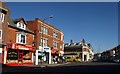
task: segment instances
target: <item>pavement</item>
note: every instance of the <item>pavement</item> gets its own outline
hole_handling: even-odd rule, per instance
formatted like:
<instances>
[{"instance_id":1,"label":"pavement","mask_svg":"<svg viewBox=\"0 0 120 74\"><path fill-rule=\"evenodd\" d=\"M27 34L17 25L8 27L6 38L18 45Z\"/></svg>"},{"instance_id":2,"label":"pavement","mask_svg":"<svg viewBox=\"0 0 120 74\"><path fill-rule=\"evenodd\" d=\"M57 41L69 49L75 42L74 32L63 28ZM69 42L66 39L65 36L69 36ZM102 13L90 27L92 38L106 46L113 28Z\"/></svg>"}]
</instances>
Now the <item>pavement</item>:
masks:
<instances>
[{"instance_id":1,"label":"pavement","mask_svg":"<svg viewBox=\"0 0 120 74\"><path fill-rule=\"evenodd\" d=\"M27 66L28 65L24 66L26 65L22 66L17 67L19 66L12 67L6 66L5 65L2 69L3 73L10 72L18 72L16 73L21 72L50 72L54 73L52 72L56 73L61 72L59 73L64 72L71 72L69 73L76 72L119 72L120 64L120 63L115 63L101 62L66 62L68 63L56 64L49 64L35 65L31 66L33 65L29 66L31 65Z\"/></svg>"},{"instance_id":2,"label":"pavement","mask_svg":"<svg viewBox=\"0 0 120 74\"><path fill-rule=\"evenodd\" d=\"M65 65L71 63L69 62L65 63L61 63L55 64L45 64L33 65L24 65L22 66L34 67L52 67Z\"/></svg>"}]
</instances>

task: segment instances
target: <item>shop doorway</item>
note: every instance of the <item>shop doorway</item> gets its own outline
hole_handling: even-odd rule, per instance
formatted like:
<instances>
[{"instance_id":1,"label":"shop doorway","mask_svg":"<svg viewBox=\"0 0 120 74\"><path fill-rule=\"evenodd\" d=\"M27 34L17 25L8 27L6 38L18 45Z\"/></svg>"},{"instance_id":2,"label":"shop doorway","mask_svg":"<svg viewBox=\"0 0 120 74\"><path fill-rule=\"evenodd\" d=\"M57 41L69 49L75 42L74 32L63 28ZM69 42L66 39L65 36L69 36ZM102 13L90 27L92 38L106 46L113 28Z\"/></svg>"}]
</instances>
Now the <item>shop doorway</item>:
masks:
<instances>
[{"instance_id":1,"label":"shop doorway","mask_svg":"<svg viewBox=\"0 0 120 74\"><path fill-rule=\"evenodd\" d=\"M46 63L49 64L49 53L45 53L46 59Z\"/></svg>"},{"instance_id":2,"label":"shop doorway","mask_svg":"<svg viewBox=\"0 0 120 74\"><path fill-rule=\"evenodd\" d=\"M84 61L87 61L87 55L84 55Z\"/></svg>"},{"instance_id":3,"label":"shop doorway","mask_svg":"<svg viewBox=\"0 0 120 74\"><path fill-rule=\"evenodd\" d=\"M18 56L18 64L23 64L23 53L19 53Z\"/></svg>"}]
</instances>

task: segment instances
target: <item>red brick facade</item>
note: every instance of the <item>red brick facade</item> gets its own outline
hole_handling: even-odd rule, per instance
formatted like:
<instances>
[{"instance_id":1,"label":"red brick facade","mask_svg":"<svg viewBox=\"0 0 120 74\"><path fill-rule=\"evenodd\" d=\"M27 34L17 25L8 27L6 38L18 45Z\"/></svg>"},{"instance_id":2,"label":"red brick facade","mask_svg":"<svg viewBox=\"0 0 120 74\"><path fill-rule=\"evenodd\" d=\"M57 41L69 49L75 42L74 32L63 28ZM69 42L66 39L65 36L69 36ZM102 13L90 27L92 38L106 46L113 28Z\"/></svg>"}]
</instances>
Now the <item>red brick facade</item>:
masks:
<instances>
[{"instance_id":1,"label":"red brick facade","mask_svg":"<svg viewBox=\"0 0 120 74\"><path fill-rule=\"evenodd\" d=\"M64 40L63 42L64 38L64 35L62 31L61 33L61 31L57 29L53 26L49 24L44 22L44 26L47 27L48 31L48 33L47 35L45 34L44 33L43 38L47 38L48 40L48 47L51 47L49 48L53 47L53 43L54 41L58 42L58 48L55 50L64 50L63 43L64 45ZM42 36L41 30L42 24L42 20L41 20L37 18L36 19L31 21L27 21L27 25L29 29L36 33L36 42L37 40L36 45L37 45L36 47L38 50L38 46L39 47L41 42L40 41L40 40ZM53 32L56 31L58 34L58 38L54 38L53 36ZM62 40L61 38L62 36ZM60 48L61 47L63 48ZM54 49L55 49L55 48L54 47Z\"/></svg>"},{"instance_id":2,"label":"red brick facade","mask_svg":"<svg viewBox=\"0 0 120 74\"><path fill-rule=\"evenodd\" d=\"M5 28L8 28L7 22L9 19L10 11L7 7L6 9L6 4L4 2L0 2L0 10L5 11L4 14L5 14L4 21L3 23L2 21L2 25L0 22L0 29L2 29L2 41L0 41L1 42L3 43L1 44L6 44L7 43L7 39L6 34L7 36L8 30Z\"/></svg>"},{"instance_id":3,"label":"red brick facade","mask_svg":"<svg viewBox=\"0 0 120 74\"><path fill-rule=\"evenodd\" d=\"M14 28L10 26L9 25L8 30L7 43L16 43L17 30L19 28ZM26 45L32 45L34 41L34 35L35 34L31 33L26 32L27 36L26 34ZM25 24L23 20L19 21L24 24Z\"/></svg>"}]
</instances>

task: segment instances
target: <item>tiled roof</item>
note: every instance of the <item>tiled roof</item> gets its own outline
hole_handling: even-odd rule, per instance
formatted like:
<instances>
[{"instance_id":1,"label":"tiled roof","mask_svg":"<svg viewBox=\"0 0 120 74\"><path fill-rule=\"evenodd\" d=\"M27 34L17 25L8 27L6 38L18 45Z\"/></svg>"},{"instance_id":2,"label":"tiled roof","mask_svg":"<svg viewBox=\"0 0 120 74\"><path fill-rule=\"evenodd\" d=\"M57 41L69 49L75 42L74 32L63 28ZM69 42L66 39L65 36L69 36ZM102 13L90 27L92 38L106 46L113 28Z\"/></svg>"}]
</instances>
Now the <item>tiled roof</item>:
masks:
<instances>
[{"instance_id":1,"label":"tiled roof","mask_svg":"<svg viewBox=\"0 0 120 74\"><path fill-rule=\"evenodd\" d=\"M73 47L71 48L81 47L81 45L82 47L81 42L77 42L79 43L65 43L64 47L66 48L70 48Z\"/></svg>"},{"instance_id":2,"label":"tiled roof","mask_svg":"<svg viewBox=\"0 0 120 74\"><path fill-rule=\"evenodd\" d=\"M13 22L16 23L23 19L24 18L16 18L18 19L13 19Z\"/></svg>"},{"instance_id":3,"label":"tiled roof","mask_svg":"<svg viewBox=\"0 0 120 74\"><path fill-rule=\"evenodd\" d=\"M26 30L21 29L17 27L16 23L20 21L20 20L24 18L12 19L10 18L8 22L9 24L7 25L18 29L19 30L28 32L33 33L35 32L32 32L32 31L28 29L28 28L27 26Z\"/></svg>"}]
</instances>

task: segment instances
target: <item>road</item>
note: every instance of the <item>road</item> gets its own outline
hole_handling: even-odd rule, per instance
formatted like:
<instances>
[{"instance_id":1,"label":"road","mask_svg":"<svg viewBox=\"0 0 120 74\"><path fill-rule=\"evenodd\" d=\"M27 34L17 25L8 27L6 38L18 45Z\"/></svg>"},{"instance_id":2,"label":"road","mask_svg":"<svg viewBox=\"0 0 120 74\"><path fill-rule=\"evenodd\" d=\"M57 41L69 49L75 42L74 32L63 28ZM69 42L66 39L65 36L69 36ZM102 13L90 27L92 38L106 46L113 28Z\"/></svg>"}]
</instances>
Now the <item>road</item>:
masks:
<instances>
[{"instance_id":1,"label":"road","mask_svg":"<svg viewBox=\"0 0 120 74\"><path fill-rule=\"evenodd\" d=\"M25 66L13 67L9 67L3 66L2 71L3 74L6 72L119 72L120 64L120 63L115 63L101 62L82 62L84 63L76 62L71 62L71 63L59 65L53 66L46 66L48 65L44 66Z\"/></svg>"}]
</instances>

